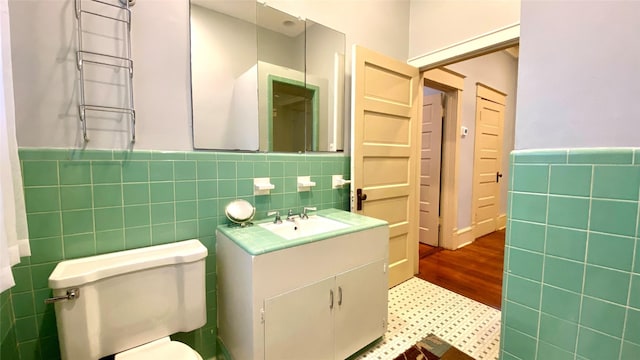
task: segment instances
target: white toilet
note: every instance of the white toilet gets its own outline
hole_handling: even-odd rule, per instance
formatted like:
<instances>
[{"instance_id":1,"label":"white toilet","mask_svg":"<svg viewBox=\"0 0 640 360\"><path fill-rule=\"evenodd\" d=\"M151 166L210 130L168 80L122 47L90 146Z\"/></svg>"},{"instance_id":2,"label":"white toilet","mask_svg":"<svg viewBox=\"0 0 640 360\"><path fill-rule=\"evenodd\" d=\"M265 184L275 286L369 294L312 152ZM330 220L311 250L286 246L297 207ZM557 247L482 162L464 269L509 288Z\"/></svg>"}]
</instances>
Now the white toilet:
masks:
<instances>
[{"instance_id":1,"label":"white toilet","mask_svg":"<svg viewBox=\"0 0 640 360\"><path fill-rule=\"evenodd\" d=\"M187 345L169 339L169 335L178 332L187 332L204 326L206 322L205 266L207 250L198 240L190 240L169 244L161 245L60 262L49 277L49 287L53 289L54 297L46 301L54 302L62 360L96 360L113 354L117 360L202 360L201 356Z\"/></svg>"}]
</instances>

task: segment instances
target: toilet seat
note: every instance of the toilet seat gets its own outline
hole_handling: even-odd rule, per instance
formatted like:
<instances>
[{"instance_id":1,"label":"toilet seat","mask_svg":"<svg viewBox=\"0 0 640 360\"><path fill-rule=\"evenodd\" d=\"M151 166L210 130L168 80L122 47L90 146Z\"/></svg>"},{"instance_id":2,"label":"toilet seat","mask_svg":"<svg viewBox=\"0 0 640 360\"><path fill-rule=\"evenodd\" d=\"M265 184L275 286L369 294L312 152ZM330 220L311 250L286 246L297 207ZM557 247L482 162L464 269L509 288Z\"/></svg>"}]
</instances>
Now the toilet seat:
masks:
<instances>
[{"instance_id":1,"label":"toilet seat","mask_svg":"<svg viewBox=\"0 0 640 360\"><path fill-rule=\"evenodd\" d=\"M115 360L204 360L195 350L180 342L175 341L171 341L169 337L165 337L115 355Z\"/></svg>"}]
</instances>

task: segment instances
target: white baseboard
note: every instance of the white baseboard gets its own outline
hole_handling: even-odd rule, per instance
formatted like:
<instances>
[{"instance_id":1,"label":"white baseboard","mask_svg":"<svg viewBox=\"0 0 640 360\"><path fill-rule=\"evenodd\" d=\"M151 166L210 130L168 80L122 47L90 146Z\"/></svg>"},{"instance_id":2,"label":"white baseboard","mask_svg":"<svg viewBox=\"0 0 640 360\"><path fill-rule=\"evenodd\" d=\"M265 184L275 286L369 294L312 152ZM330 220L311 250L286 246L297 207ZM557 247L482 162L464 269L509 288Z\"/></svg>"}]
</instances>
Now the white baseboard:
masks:
<instances>
[{"instance_id":1,"label":"white baseboard","mask_svg":"<svg viewBox=\"0 0 640 360\"><path fill-rule=\"evenodd\" d=\"M499 215L497 219L497 226L498 230L502 230L506 228L506 223L507 221L506 214L501 214L503 215Z\"/></svg>"},{"instance_id":2,"label":"white baseboard","mask_svg":"<svg viewBox=\"0 0 640 360\"><path fill-rule=\"evenodd\" d=\"M473 228L471 227L467 227L457 231L456 235L457 239L457 245L456 249L458 249L470 244L475 240L473 234Z\"/></svg>"}]
</instances>

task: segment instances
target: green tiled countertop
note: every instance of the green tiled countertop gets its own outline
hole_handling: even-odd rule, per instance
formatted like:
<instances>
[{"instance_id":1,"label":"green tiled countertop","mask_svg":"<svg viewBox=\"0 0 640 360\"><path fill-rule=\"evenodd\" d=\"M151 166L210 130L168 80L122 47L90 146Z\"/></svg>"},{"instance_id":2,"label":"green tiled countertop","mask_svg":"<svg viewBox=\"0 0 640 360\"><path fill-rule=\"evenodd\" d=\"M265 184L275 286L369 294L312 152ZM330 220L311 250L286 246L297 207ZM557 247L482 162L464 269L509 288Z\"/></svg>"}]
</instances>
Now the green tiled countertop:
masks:
<instances>
[{"instance_id":1,"label":"green tiled countertop","mask_svg":"<svg viewBox=\"0 0 640 360\"><path fill-rule=\"evenodd\" d=\"M344 223L351 226L346 228L310 236L302 237L290 240L283 238L256 224L274 221L270 218L256 221L252 226L245 227L225 224L217 226L218 230L245 250L245 251L254 256L314 242L337 236L382 226L387 226L387 222L385 221L337 209L325 209L314 212L314 214Z\"/></svg>"}]
</instances>

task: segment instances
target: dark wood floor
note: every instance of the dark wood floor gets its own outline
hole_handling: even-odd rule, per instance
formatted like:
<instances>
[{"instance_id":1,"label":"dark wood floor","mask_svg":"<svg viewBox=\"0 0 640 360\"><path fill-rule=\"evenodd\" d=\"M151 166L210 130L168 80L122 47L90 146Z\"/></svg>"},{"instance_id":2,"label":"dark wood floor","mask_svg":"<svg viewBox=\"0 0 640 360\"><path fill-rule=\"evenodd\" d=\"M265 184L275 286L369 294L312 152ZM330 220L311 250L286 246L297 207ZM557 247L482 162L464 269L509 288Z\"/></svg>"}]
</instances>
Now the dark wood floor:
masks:
<instances>
[{"instance_id":1,"label":"dark wood floor","mask_svg":"<svg viewBox=\"0 0 640 360\"><path fill-rule=\"evenodd\" d=\"M446 250L439 248L435 248L420 244L420 254L419 273L418 277L462 295L497 309L501 307L501 299L505 237L505 230L500 230L477 239L471 244L457 250Z\"/></svg>"}]
</instances>

